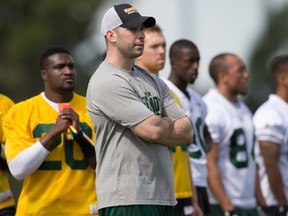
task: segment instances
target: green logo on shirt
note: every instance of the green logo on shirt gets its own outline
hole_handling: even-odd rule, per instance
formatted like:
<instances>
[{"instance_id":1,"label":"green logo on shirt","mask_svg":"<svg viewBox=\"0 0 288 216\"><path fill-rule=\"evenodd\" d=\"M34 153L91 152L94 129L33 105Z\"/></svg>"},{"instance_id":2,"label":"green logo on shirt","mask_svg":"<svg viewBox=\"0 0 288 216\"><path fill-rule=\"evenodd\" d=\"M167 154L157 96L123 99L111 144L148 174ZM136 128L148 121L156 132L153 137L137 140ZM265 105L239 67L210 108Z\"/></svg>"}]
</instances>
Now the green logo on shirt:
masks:
<instances>
[{"instance_id":1,"label":"green logo on shirt","mask_svg":"<svg viewBox=\"0 0 288 216\"><path fill-rule=\"evenodd\" d=\"M157 115L161 115L160 108L160 98L155 96L153 97L152 97L150 92L144 92L145 96L141 98L143 102L146 106L148 108L152 111Z\"/></svg>"}]
</instances>

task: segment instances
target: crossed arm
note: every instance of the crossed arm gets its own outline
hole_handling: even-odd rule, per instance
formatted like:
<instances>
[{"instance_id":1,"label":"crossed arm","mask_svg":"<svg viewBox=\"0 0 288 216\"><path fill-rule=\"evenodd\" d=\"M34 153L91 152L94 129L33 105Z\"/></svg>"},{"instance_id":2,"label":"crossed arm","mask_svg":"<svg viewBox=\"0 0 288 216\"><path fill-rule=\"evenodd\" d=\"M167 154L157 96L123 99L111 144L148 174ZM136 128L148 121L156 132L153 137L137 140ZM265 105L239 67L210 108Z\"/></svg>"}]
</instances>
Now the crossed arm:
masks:
<instances>
[{"instance_id":1,"label":"crossed arm","mask_svg":"<svg viewBox=\"0 0 288 216\"><path fill-rule=\"evenodd\" d=\"M132 127L131 129L135 135L136 135L147 141L153 142L164 145L170 147L193 143L192 142L193 134L192 130L192 126L190 120L185 116L173 122L169 117L160 117L156 115L153 115L142 122Z\"/></svg>"}]
</instances>

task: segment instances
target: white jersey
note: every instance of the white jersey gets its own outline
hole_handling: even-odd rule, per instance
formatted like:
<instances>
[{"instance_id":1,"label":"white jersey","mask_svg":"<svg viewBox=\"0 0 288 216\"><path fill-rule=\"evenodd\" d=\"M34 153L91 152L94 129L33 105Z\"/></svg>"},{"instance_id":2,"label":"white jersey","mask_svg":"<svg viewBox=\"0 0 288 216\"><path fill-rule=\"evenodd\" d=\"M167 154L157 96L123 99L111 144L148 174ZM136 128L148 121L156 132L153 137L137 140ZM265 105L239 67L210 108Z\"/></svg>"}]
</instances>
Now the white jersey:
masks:
<instances>
[{"instance_id":1,"label":"white jersey","mask_svg":"<svg viewBox=\"0 0 288 216\"><path fill-rule=\"evenodd\" d=\"M255 124L256 136L257 140L270 141L276 143L280 145L280 153L279 166L285 188L286 199L288 199L288 104L276 95L270 95L268 101L261 105L256 112L253 118L254 126ZM257 163L259 167L259 172L261 189L265 199L268 206L275 205L279 205L273 194L269 185L268 181L268 177L266 173L262 157L260 151L258 143L256 141L255 150L255 158Z\"/></svg>"},{"instance_id":2,"label":"white jersey","mask_svg":"<svg viewBox=\"0 0 288 216\"><path fill-rule=\"evenodd\" d=\"M253 156L254 138L254 132L251 112L242 100L238 99L238 103L234 104L230 102L225 98L215 89L211 89L203 98L208 108L208 113L206 120L212 139L213 143L217 144L219 149L218 160L218 165L225 190L233 205L243 208L251 208L256 207L255 190L255 181L256 167ZM209 200L211 204L217 204L218 202L212 194L208 186Z\"/></svg>"},{"instance_id":3,"label":"white jersey","mask_svg":"<svg viewBox=\"0 0 288 216\"><path fill-rule=\"evenodd\" d=\"M168 80L164 80L170 89L177 97L182 107L186 114L190 119L192 123L193 129L194 134L193 143L188 146L190 165L191 168L193 181L195 186L207 187L207 183L206 152L207 147L204 136L203 131L205 123L205 118L207 114L207 109L205 104L202 98L199 94L189 87L186 89L189 95L190 99L176 86L172 82Z\"/></svg>"}]
</instances>

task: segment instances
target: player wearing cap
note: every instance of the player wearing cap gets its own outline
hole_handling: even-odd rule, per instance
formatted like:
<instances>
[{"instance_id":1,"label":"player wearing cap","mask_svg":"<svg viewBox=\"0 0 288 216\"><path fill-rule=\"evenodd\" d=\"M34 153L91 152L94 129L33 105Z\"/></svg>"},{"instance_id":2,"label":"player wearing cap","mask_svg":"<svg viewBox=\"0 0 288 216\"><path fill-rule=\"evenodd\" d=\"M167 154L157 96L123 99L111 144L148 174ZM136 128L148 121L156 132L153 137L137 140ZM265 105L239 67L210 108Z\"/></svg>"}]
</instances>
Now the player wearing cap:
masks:
<instances>
[{"instance_id":1,"label":"player wearing cap","mask_svg":"<svg viewBox=\"0 0 288 216\"><path fill-rule=\"evenodd\" d=\"M4 156L4 152L3 151L4 149L2 145L5 143L5 136L3 132L2 126L2 122L4 117L8 111L14 104L14 103L11 99L6 96L2 94L0 94L0 154L1 152L0 159L0 215L9 216L15 215L15 209L13 196L9 186L9 182L7 176L6 176L8 168L7 163L3 156Z\"/></svg>"},{"instance_id":2,"label":"player wearing cap","mask_svg":"<svg viewBox=\"0 0 288 216\"><path fill-rule=\"evenodd\" d=\"M106 40L107 54L105 59L90 79L87 91L87 106L97 134L96 144L97 172L96 181L99 212L100 216L124 215L133 216L145 216L149 215L166 216L173 215L173 207L176 203L173 184L173 165L169 147L190 143L192 139L192 128L189 120L174 101L165 83L159 78L134 65L134 59L142 54L144 46L144 37L143 28L148 28L155 25L155 18L142 16L135 8L128 4L119 4L109 9L105 14L102 21L102 33Z\"/></svg>"},{"instance_id":3,"label":"player wearing cap","mask_svg":"<svg viewBox=\"0 0 288 216\"><path fill-rule=\"evenodd\" d=\"M8 112L3 121L3 127L6 137L6 142L5 151L10 171L13 176L19 180L24 179L21 193L18 202L16 215L33 215L37 216L46 215L52 216L91 215L96 215L96 192L94 183L95 175L94 169L89 166L88 161L92 167L95 160L95 154L94 147L83 142L81 129L92 138L96 137L92 130L92 122L88 114L86 107L86 101L84 97L74 93L76 77L76 72L73 59L69 51L61 47L51 47L44 51L40 58L41 76L44 82L45 91L38 95L16 104ZM73 139L67 134L71 125L80 132ZM60 110L59 103L68 103L73 107Z\"/></svg>"},{"instance_id":4,"label":"player wearing cap","mask_svg":"<svg viewBox=\"0 0 288 216\"><path fill-rule=\"evenodd\" d=\"M266 207L263 208L267 216L286 216L288 213L288 138L288 90L287 86L288 74L288 54L283 54L278 56L274 57L270 65L270 70L273 78L276 84L276 90L275 94L271 94L266 102L261 105L255 113L253 120L255 127L257 141L255 149L255 156L259 169L259 175L262 189L266 204Z\"/></svg>"}]
</instances>

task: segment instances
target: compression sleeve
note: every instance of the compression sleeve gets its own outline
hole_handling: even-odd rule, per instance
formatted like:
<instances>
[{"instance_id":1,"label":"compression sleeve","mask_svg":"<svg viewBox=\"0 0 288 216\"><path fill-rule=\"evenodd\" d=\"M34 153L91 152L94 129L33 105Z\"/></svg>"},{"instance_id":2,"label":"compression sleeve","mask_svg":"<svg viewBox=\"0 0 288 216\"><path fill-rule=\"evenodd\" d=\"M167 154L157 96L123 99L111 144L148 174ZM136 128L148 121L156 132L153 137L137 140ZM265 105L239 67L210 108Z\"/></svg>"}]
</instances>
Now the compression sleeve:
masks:
<instances>
[{"instance_id":1,"label":"compression sleeve","mask_svg":"<svg viewBox=\"0 0 288 216\"><path fill-rule=\"evenodd\" d=\"M49 151L39 142L41 141L37 141L36 143L22 151L11 160L8 165L11 173L15 178L19 180L23 180L24 178L25 177L29 175L38 169L46 157L49 153Z\"/></svg>"}]
</instances>

